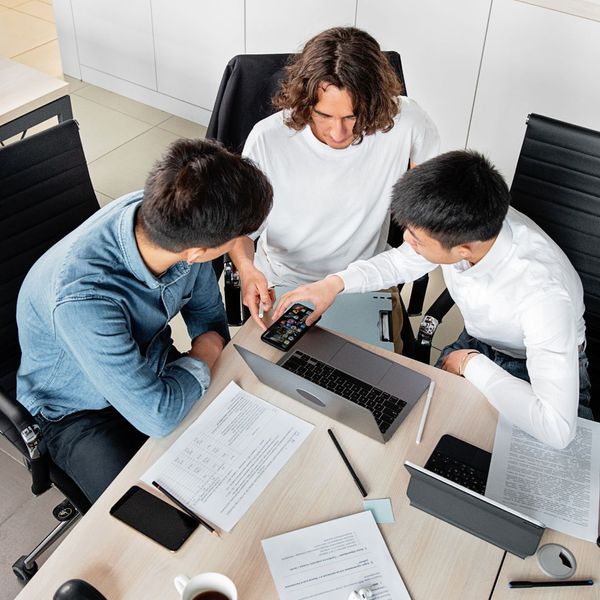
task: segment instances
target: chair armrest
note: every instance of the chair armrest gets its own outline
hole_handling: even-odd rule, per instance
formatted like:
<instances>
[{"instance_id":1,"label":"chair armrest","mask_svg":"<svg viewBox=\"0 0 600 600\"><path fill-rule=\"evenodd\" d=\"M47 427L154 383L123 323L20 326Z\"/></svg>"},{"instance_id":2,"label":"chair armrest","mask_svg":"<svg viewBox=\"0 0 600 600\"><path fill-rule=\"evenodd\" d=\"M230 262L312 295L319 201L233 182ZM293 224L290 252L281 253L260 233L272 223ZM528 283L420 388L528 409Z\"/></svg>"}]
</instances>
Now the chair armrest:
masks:
<instances>
[{"instance_id":1,"label":"chair armrest","mask_svg":"<svg viewBox=\"0 0 600 600\"><path fill-rule=\"evenodd\" d=\"M413 281L407 312L409 316L418 316L422 314L427 287L430 275L426 274L421 277Z\"/></svg>"},{"instance_id":2,"label":"chair armrest","mask_svg":"<svg viewBox=\"0 0 600 600\"><path fill-rule=\"evenodd\" d=\"M427 311L427 315L435 318L438 322L438 324L442 322L443 318L449 311L454 305L454 302L448 290L444 288L444 290L440 295L433 303Z\"/></svg>"},{"instance_id":3,"label":"chair armrest","mask_svg":"<svg viewBox=\"0 0 600 600\"><path fill-rule=\"evenodd\" d=\"M12 426L8 431L3 431L4 435L19 449L26 459L30 467L32 478L32 491L35 495L39 495L51 487L49 475L49 466L46 454L42 451L40 446L42 435L40 428L31 415L20 403L11 400L0 391L0 412Z\"/></svg>"},{"instance_id":4,"label":"chair armrest","mask_svg":"<svg viewBox=\"0 0 600 600\"><path fill-rule=\"evenodd\" d=\"M19 434L26 429L33 426L35 422L32 416L26 408L16 401L11 400L0 391L0 411L10 422Z\"/></svg>"},{"instance_id":5,"label":"chair armrest","mask_svg":"<svg viewBox=\"0 0 600 600\"><path fill-rule=\"evenodd\" d=\"M446 288L433 303L420 323L417 338L416 348L417 360L429 364L432 344L435 333L443 318L453 306L454 302Z\"/></svg>"}]
</instances>

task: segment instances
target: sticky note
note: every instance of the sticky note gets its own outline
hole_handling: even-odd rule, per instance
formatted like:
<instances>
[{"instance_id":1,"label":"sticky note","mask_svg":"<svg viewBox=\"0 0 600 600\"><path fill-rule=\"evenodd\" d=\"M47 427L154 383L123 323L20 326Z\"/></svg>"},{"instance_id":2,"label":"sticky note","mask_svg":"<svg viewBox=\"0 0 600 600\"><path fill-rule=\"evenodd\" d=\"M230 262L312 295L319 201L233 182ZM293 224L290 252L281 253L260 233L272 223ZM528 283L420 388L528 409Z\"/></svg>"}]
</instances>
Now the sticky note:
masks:
<instances>
[{"instance_id":1,"label":"sticky note","mask_svg":"<svg viewBox=\"0 0 600 600\"><path fill-rule=\"evenodd\" d=\"M363 505L365 510L370 510L373 514L374 518L377 523L391 523L395 521L394 518L391 501L389 498L382 499L364 500Z\"/></svg>"}]
</instances>

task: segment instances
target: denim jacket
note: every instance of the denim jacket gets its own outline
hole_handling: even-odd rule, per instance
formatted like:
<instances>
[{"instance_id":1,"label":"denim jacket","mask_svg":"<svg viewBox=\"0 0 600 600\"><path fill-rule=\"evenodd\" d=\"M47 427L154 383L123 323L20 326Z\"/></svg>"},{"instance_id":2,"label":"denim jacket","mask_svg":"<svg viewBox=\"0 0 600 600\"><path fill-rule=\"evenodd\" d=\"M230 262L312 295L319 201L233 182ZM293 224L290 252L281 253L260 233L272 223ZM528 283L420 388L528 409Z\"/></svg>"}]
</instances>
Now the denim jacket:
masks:
<instances>
[{"instance_id":1,"label":"denim jacket","mask_svg":"<svg viewBox=\"0 0 600 600\"><path fill-rule=\"evenodd\" d=\"M38 260L27 275L19 294L17 312L22 359L17 378L17 398L34 415L40 413L48 420L58 420L74 411L102 409L111 405L139 430L150 436L164 436L172 431L206 390L210 382L210 371L202 361L174 352L169 322L180 310L191 338L213 329L229 340L224 308L211 263L188 264L180 261L158 278L144 265L134 236L135 214L144 193L140 191L128 195L106 206L55 245Z\"/></svg>"}]
</instances>

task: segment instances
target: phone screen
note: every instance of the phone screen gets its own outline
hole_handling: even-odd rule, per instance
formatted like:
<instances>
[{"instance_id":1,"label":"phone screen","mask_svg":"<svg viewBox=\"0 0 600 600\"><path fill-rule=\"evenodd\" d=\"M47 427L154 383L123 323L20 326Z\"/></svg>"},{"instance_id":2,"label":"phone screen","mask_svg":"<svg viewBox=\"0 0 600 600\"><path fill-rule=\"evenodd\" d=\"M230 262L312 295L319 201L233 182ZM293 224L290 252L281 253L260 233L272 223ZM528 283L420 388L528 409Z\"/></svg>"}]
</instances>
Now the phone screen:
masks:
<instances>
[{"instance_id":1,"label":"phone screen","mask_svg":"<svg viewBox=\"0 0 600 600\"><path fill-rule=\"evenodd\" d=\"M289 350L309 328L305 323L306 319L314 310L301 304L297 303L291 307L275 322L262 334L261 339L267 343L274 346L279 349L285 351Z\"/></svg>"},{"instance_id":2,"label":"phone screen","mask_svg":"<svg viewBox=\"0 0 600 600\"><path fill-rule=\"evenodd\" d=\"M198 522L193 519L188 515L138 486L133 486L110 510L110 514L165 547L172 551L179 549L184 542L198 526Z\"/></svg>"}]
</instances>

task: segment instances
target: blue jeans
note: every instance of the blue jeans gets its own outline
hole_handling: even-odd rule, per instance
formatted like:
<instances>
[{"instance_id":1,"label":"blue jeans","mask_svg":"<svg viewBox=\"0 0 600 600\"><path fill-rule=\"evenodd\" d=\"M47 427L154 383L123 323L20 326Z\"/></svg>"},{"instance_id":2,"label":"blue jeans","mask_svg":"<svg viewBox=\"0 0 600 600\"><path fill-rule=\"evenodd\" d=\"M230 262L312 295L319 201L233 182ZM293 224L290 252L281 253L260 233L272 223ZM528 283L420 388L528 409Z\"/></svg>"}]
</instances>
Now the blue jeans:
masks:
<instances>
[{"instance_id":1,"label":"blue jeans","mask_svg":"<svg viewBox=\"0 0 600 600\"><path fill-rule=\"evenodd\" d=\"M493 349L492 347L476 339L463 330L458 339L452 344L444 348L435 366L441 368L442 361L448 354L456 350L470 348L480 352L512 375L529 383L530 380L526 365L526 360L515 358ZM593 420L593 414L590 406L591 398L591 385L587 369L589 363L584 350L579 355L579 374L580 380L578 416L588 419Z\"/></svg>"}]
</instances>

